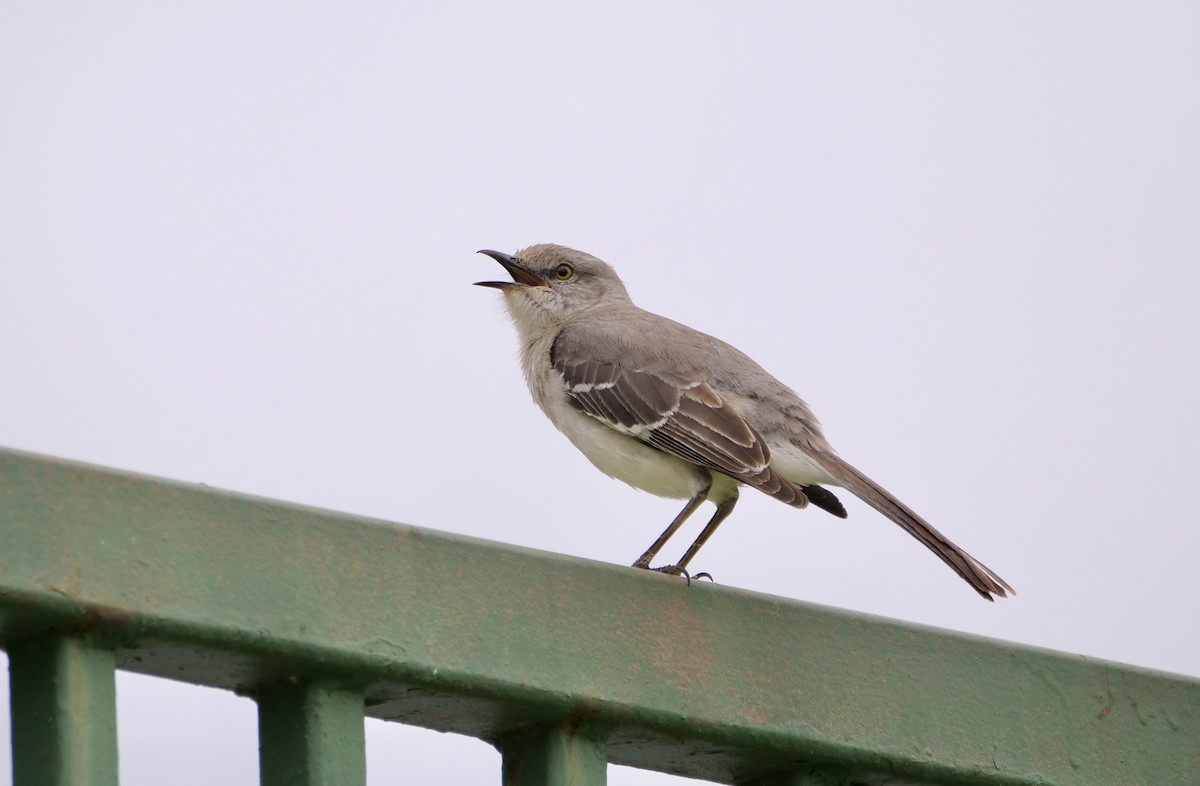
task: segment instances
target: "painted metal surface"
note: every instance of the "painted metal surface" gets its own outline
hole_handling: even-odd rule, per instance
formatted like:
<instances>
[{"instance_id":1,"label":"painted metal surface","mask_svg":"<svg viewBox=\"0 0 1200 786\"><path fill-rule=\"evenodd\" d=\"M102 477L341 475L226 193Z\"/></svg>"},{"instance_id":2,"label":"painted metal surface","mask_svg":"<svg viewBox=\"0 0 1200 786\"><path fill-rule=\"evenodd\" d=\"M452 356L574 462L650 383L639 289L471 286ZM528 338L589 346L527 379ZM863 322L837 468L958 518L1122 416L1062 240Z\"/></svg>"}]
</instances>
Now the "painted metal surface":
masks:
<instances>
[{"instance_id":1,"label":"painted metal surface","mask_svg":"<svg viewBox=\"0 0 1200 786\"><path fill-rule=\"evenodd\" d=\"M325 680L290 680L283 683L260 687L255 693L259 708L260 781L263 786L365 786L366 778L364 722L364 699L361 690Z\"/></svg>"},{"instance_id":2,"label":"painted metal surface","mask_svg":"<svg viewBox=\"0 0 1200 786\"><path fill-rule=\"evenodd\" d=\"M114 654L109 650L98 647L80 637L50 631L9 644L14 786L117 786L118 764Z\"/></svg>"},{"instance_id":3,"label":"painted metal surface","mask_svg":"<svg viewBox=\"0 0 1200 786\"><path fill-rule=\"evenodd\" d=\"M607 744L603 734L589 734L587 728L577 728L570 724L540 724L510 732L502 736L497 746L503 757L503 786L605 786L607 779Z\"/></svg>"},{"instance_id":4,"label":"painted metal surface","mask_svg":"<svg viewBox=\"0 0 1200 786\"><path fill-rule=\"evenodd\" d=\"M1011 784L1194 784L1200 781L1200 681L928 628L670 577L9 451L0 451L0 640L12 643L49 629L83 632L114 647L119 668L250 693L289 680L350 677L364 684L366 712L372 716L480 737L496 743L533 723L584 727L606 739L609 761L730 783L744 783L776 773L851 772L850 783Z\"/></svg>"}]
</instances>

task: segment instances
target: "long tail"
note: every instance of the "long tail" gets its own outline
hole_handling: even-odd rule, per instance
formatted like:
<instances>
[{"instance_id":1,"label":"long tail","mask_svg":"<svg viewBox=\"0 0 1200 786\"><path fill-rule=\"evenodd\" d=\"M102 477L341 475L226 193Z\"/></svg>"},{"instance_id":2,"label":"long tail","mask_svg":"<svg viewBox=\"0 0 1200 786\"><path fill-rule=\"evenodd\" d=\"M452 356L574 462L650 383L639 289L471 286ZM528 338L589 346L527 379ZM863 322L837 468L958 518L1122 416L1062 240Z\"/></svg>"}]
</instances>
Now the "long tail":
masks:
<instances>
[{"instance_id":1,"label":"long tail","mask_svg":"<svg viewBox=\"0 0 1200 786\"><path fill-rule=\"evenodd\" d=\"M1016 594L1012 587L993 571L958 547L887 491L858 470L833 453L822 452L812 456L837 483L850 491L872 507L895 522L931 550L965 580L985 599L993 601L993 594L1002 597Z\"/></svg>"}]
</instances>

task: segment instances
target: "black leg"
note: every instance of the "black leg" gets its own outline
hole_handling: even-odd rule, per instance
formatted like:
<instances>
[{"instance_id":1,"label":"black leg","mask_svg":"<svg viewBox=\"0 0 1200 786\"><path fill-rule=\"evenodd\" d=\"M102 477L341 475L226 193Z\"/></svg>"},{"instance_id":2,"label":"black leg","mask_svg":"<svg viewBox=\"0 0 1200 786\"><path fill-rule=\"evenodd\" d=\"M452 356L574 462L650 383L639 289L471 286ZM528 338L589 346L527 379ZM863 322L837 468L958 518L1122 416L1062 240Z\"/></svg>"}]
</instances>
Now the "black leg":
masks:
<instances>
[{"instance_id":1,"label":"black leg","mask_svg":"<svg viewBox=\"0 0 1200 786\"><path fill-rule=\"evenodd\" d=\"M669 539L683 524L687 519L706 499L711 486L711 478L709 478L704 487L692 498L688 502L683 509L675 518L668 527L632 566L636 568L649 569L650 563Z\"/></svg>"},{"instance_id":2,"label":"black leg","mask_svg":"<svg viewBox=\"0 0 1200 786\"><path fill-rule=\"evenodd\" d=\"M722 521L731 514L738 499L736 489L733 495L717 505L716 511L706 526L675 567L682 571L715 531Z\"/></svg>"}]
</instances>

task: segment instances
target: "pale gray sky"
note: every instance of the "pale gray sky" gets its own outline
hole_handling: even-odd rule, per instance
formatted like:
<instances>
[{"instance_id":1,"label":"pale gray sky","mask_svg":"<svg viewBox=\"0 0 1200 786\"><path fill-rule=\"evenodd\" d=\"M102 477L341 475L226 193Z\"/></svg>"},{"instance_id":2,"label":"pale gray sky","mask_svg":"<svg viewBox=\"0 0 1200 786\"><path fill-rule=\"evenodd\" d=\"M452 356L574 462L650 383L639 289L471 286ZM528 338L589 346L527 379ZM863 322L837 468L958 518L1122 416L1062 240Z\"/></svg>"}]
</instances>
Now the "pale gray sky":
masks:
<instances>
[{"instance_id":1,"label":"pale gray sky","mask_svg":"<svg viewBox=\"0 0 1200 786\"><path fill-rule=\"evenodd\" d=\"M610 562L632 562L680 507L599 475L530 403L497 293L470 286L499 272L478 250L558 241L599 255L621 271L637 303L737 344L809 400L842 453L1016 586L1019 597L988 605L903 531L853 499L847 522L749 493L694 564L724 584L1198 676L1200 600L1190 584L1200 540L1193 510L1200 431L1196 338L1200 331L1200 6L1188 3L860 4L621 2L570 8L555 3L203 3L0 5L0 375L0 444ZM123 784L255 783L254 707L225 694L120 677ZM370 722L370 782L498 782L499 758L483 743ZM612 784L665 784L673 779L615 769ZM664 556L684 549L693 527Z\"/></svg>"}]
</instances>

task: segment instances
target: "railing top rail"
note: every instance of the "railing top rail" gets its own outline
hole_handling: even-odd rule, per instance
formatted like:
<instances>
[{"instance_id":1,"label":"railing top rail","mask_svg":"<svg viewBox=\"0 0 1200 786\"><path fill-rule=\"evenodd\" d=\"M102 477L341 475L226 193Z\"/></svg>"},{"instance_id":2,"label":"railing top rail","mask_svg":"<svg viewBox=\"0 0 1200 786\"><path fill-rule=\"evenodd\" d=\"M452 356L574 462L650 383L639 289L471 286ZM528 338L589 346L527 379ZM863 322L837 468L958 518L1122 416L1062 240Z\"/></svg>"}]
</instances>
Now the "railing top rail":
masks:
<instances>
[{"instance_id":1,"label":"railing top rail","mask_svg":"<svg viewBox=\"0 0 1200 786\"><path fill-rule=\"evenodd\" d=\"M368 715L491 740L533 721L566 720L608 735L610 761L732 783L805 761L847 766L877 782L1118 784L1192 782L1200 770L1200 681L701 583L686 584L661 575L0 449L0 638L12 639L52 628L70 628L112 643L120 668L240 691L294 677L320 676L365 686Z\"/></svg>"}]
</instances>

